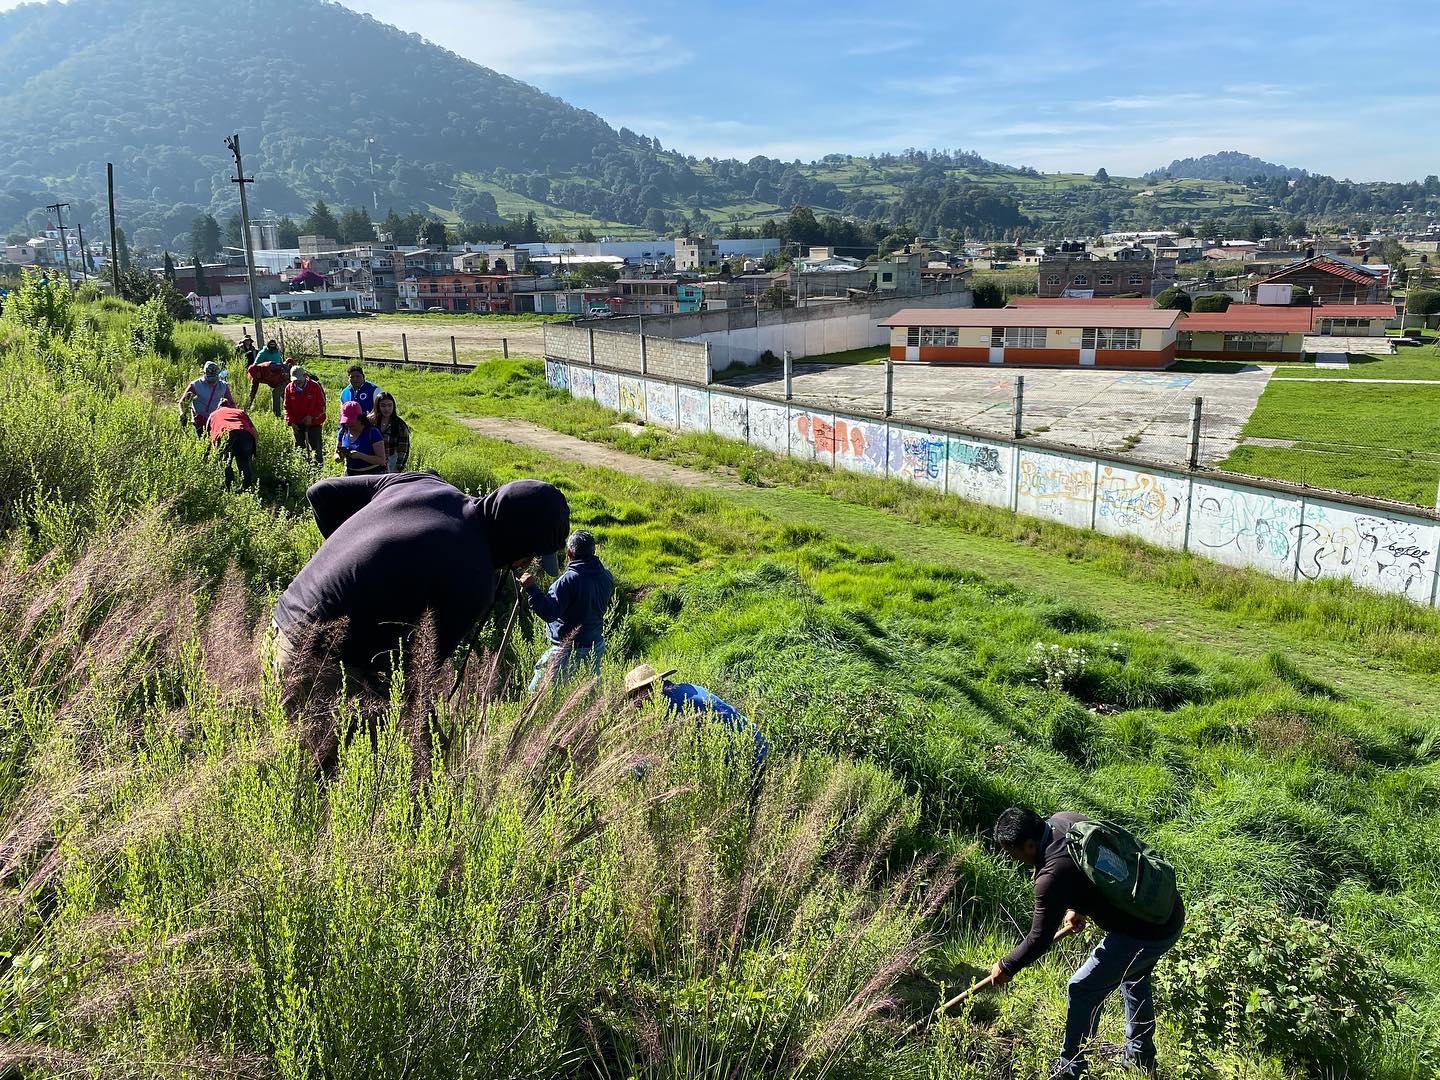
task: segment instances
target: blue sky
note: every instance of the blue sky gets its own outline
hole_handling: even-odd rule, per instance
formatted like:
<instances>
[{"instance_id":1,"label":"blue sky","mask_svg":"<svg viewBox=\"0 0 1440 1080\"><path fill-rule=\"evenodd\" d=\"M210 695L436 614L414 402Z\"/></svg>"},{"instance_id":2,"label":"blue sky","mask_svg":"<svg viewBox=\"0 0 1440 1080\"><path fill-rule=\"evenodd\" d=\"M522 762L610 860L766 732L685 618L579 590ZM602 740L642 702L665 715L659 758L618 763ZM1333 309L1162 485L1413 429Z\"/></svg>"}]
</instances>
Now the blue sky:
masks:
<instances>
[{"instance_id":1,"label":"blue sky","mask_svg":"<svg viewBox=\"0 0 1440 1080\"><path fill-rule=\"evenodd\" d=\"M749 0L548 5L522 0L343 0L363 10L672 146L699 156L810 158L829 152L867 152L918 147L971 148L992 159L1047 170L1141 172L1180 157L1233 148L1313 171L1360 179L1414 179L1440 168L1431 150L1440 131L1440 20L1433 5L1404 2L1377 8L1351 2L1084 2L985 3L950 2L790 4Z\"/></svg>"}]
</instances>

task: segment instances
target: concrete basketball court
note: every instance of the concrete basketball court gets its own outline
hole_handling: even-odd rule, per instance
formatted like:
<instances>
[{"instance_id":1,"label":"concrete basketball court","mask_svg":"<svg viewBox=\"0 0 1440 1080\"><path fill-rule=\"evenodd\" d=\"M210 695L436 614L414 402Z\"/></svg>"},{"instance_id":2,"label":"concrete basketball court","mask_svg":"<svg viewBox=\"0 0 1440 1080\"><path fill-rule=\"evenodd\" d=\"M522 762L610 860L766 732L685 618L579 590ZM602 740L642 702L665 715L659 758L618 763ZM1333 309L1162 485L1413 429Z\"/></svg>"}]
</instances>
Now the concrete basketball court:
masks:
<instances>
[{"instance_id":1,"label":"concrete basketball court","mask_svg":"<svg viewBox=\"0 0 1440 1080\"><path fill-rule=\"evenodd\" d=\"M1193 397L1203 397L1200 463L1212 466L1231 452L1273 371L1253 364L1235 374L1059 369L998 369L899 363L895 364L893 416L900 419L1003 435L1012 433L1011 409L1016 375L1024 375L1023 429L1027 435L1087 449L1129 454L1156 463L1178 465L1185 462L1190 428L1189 411ZM794 399L819 407L876 414L883 413L884 364L857 365L797 365L793 381ZM769 371L726 381L770 397L783 398L783 376Z\"/></svg>"}]
</instances>

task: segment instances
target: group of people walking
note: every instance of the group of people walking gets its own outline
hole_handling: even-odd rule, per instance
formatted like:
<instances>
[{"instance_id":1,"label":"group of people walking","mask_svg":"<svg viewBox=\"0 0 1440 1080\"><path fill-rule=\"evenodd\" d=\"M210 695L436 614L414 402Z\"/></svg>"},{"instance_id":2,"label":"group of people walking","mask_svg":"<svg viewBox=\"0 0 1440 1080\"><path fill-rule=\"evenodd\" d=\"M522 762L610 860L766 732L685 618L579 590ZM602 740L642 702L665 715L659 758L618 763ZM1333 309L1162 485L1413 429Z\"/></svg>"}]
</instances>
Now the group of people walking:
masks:
<instances>
[{"instance_id":1,"label":"group of people walking","mask_svg":"<svg viewBox=\"0 0 1440 1080\"><path fill-rule=\"evenodd\" d=\"M297 449L310 452L317 464L323 460L327 402L324 386L304 366L290 363L274 338L258 351L248 332L235 349L245 363L251 391L243 409L237 405L221 367L213 361L204 364L201 376L188 385L178 401L182 422L192 425L198 437L207 437L225 461L226 484L231 485L238 468L242 489L255 485L253 458L257 447L255 427L247 411L252 408L262 386L270 390L272 412L290 427ZM333 458L349 476L405 472L410 454L410 430L398 412L394 396L367 380L359 363L350 366L346 385L342 389Z\"/></svg>"}]
</instances>

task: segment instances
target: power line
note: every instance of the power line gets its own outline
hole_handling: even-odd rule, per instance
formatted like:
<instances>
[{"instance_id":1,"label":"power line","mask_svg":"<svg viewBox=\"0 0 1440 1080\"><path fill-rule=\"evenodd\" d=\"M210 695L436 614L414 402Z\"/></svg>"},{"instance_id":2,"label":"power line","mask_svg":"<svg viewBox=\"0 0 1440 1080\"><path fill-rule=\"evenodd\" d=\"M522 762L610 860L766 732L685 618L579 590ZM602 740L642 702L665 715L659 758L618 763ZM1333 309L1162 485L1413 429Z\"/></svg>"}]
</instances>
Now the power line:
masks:
<instances>
[{"instance_id":1,"label":"power line","mask_svg":"<svg viewBox=\"0 0 1440 1080\"><path fill-rule=\"evenodd\" d=\"M68 245L66 239L62 210L70 208L69 202L59 202L55 204L49 204L46 208L55 212L60 236L60 243L65 271L65 278L67 289L71 287L71 281L68 257Z\"/></svg>"}]
</instances>

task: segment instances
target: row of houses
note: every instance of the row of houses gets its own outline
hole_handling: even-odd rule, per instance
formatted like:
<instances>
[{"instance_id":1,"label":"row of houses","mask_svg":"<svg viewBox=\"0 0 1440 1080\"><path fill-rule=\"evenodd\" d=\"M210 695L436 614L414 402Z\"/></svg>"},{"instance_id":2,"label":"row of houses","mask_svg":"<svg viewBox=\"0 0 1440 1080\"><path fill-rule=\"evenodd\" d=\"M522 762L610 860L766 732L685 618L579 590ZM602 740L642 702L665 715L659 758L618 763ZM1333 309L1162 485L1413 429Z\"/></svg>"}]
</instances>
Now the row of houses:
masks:
<instances>
[{"instance_id":1,"label":"row of houses","mask_svg":"<svg viewBox=\"0 0 1440 1080\"><path fill-rule=\"evenodd\" d=\"M1397 317L1393 303L1279 307L1254 304L1233 305L1224 312L1188 314L1177 310L1153 309L1147 299L1014 298L1006 309L905 309L879 324L891 328L889 356L895 360L991 365L1165 368L1179 356L1212 359L1285 361L1300 359L1309 336L1384 337L1386 325Z\"/></svg>"}]
</instances>

